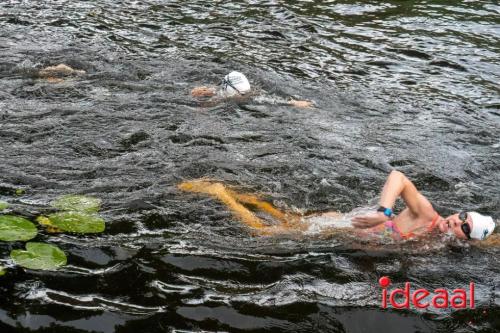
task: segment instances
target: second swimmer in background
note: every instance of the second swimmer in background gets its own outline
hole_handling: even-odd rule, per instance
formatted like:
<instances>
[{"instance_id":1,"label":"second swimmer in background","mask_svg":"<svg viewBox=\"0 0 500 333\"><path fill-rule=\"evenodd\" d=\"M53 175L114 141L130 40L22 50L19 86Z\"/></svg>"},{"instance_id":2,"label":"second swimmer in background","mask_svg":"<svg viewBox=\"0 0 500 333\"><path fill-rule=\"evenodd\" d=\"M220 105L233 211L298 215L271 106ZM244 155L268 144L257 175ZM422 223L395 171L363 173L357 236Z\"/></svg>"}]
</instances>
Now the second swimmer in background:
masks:
<instances>
[{"instance_id":1,"label":"second swimmer in background","mask_svg":"<svg viewBox=\"0 0 500 333\"><path fill-rule=\"evenodd\" d=\"M240 101L245 101L252 97L258 102L262 102L268 104L272 104L287 105L300 108L311 108L315 104L311 101L305 100L296 100L292 99L286 100L267 98L261 96L257 96L256 92L252 90L249 82L245 75L236 71L234 71L225 76L220 86L204 86L196 87L191 90L191 96L200 100L205 99L201 104L205 106L212 106L229 99Z\"/></svg>"}]
</instances>

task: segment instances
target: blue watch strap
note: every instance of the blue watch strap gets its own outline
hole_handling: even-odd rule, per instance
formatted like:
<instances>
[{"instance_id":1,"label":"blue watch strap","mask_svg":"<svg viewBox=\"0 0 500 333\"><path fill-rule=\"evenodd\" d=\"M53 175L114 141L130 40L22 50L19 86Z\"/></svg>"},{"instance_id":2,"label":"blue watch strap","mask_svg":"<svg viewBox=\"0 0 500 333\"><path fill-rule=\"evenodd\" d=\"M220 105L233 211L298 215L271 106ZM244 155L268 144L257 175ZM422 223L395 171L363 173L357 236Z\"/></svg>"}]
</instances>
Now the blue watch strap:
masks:
<instances>
[{"instance_id":1,"label":"blue watch strap","mask_svg":"<svg viewBox=\"0 0 500 333\"><path fill-rule=\"evenodd\" d=\"M390 208L382 207L382 206L376 211L380 212L384 212L382 213L388 217L392 217L393 215L393 210Z\"/></svg>"}]
</instances>

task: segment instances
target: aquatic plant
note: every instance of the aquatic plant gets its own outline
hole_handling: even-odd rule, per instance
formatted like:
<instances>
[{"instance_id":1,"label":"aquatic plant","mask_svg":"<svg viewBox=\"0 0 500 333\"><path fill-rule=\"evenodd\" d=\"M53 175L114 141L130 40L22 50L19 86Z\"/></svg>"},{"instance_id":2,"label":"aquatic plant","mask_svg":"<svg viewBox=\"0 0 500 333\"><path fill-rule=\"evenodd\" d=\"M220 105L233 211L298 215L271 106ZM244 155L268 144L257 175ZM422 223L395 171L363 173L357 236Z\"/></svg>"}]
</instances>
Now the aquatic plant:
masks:
<instances>
[{"instance_id":1,"label":"aquatic plant","mask_svg":"<svg viewBox=\"0 0 500 333\"><path fill-rule=\"evenodd\" d=\"M37 235L37 229L35 225L31 222L21 217L14 216L10 215L2 215L0 218L0 240L12 242L13 241L25 241L29 240L33 238Z\"/></svg>"},{"instance_id":2,"label":"aquatic plant","mask_svg":"<svg viewBox=\"0 0 500 333\"><path fill-rule=\"evenodd\" d=\"M105 222L98 214L102 200L96 198L79 195L68 195L59 198L52 203L52 206L62 211L54 213L46 217L42 216L37 217L37 222L46 227L47 232L98 233L104 231L105 227ZM28 242L26 245L26 250L12 250L10 256L15 263L25 268L43 270L54 270L67 264L67 258L64 252L55 245L35 242ZM32 239L37 235L38 231L34 223L22 217L10 215L0 215L0 241L27 241ZM0 210L7 208L8 204L4 202L0 202ZM4 267L0 266L0 276L4 275L6 271ZM15 195L21 195L25 192L19 193L16 191Z\"/></svg>"},{"instance_id":3,"label":"aquatic plant","mask_svg":"<svg viewBox=\"0 0 500 333\"><path fill-rule=\"evenodd\" d=\"M67 261L67 258L64 252L56 246L49 244L33 242L28 242L26 245L26 250L12 250L10 255L16 264L29 269L44 270L55 270L60 267L66 265Z\"/></svg>"},{"instance_id":4,"label":"aquatic plant","mask_svg":"<svg viewBox=\"0 0 500 333\"><path fill-rule=\"evenodd\" d=\"M69 211L65 212L61 212L49 215L46 219L37 219L40 223L52 228L47 230L50 232L62 232L85 233L99 233L105 231L105 221L97 214L88 213L76 211Z\"/></svg>"},{"instance_id":5,"label":"aquatic plant","mask_svg":"<svg viewBox=\"0 0 500 333\"><path fill-rule=\"evenodd\" d=\"M101 200L97 198L80 195L67 195L59 198L52 203L52 207L65 211L74 211L92 213L96 213L100 210Z\"/></svg>"},{"instance_id":6,"label":"aquatic plant","mask_svg":"<svg viewBox=\"0 0 500 333\"><path fill-rule=\"evenodd\" d=\"M40 224L45 226L48 232L61 232L84 233L99 233L105 231L105 222L98 214L102 200L96 198L79 195L67 195L55 200L52 204L53 207L58 208L61 212L51 214L47 217L43 216L38 217L37 220Z\"/></svg>"}]
</instances>

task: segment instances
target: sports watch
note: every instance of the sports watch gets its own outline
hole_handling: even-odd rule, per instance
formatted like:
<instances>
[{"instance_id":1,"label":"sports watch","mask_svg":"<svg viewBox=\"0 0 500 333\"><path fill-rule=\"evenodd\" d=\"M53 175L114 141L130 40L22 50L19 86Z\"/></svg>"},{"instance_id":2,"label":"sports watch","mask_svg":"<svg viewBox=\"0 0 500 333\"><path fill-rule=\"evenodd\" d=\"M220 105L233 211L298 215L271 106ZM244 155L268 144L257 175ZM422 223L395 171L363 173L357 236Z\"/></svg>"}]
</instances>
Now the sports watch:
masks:
<instances>
[{"instance_id":1,"label":"sports watch","mask_svg":"<svg viewBox=\"0 0 500 333\"><path fill-rule=\"evenodd\" d=\"M383 212L383 214L390 218L393 216L393 210L390 208L385 208L387 207L380 206L377 210L377 212Z\"/></svg>"}]
</instances>

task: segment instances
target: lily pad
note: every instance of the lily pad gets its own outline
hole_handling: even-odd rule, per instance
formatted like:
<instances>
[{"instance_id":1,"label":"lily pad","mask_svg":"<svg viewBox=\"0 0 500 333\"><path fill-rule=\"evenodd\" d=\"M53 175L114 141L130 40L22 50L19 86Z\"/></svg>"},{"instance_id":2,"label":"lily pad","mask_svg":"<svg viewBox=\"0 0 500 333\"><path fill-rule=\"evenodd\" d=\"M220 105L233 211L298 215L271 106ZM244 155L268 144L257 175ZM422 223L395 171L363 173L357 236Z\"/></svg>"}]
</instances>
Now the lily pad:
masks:
<instances>
[{"instance_id":1,"label":"lily pad","mask_svg":"<svg viewBox=\"0 0 500 333\"><path fill-rule=\"evenodd\" d=\"M33 238L37 235L37 229L35 225L31 222L21 217L14 216L10 215L0 215L0 240L5 241L25 241L29 240Z\"/></svg>"},{"instance_id":2,"label":"lily pad","mask_svg":"<svg viewBox=\"0 0 500 333\"><path fill-rule=\"evenodd\" d=\"M99 233L105 231L105 221L97 214L88 213L82 212L70 211L68 212L61 212L49 215L47 219L51 222L47 223L51 226L66 232L83 233Z\"/></svg>"},{"instance_id":3,"label":"lily pad","mask_svg":"<svg viewBox=\"0 0 500 333\"><path fill-rule=\"evenodd\" d=\"M38 216L36 219L36 220L40 225L44 226L49 233L61 233L64 231L54 226L50 220L50 219L44 216Z\"/></svg>"},{"instance_id":4,"label":"lily pad","mask_svg":"<svg viewBox=\"0 0 500 333\"><path fill-rule=\"evenodd\" d=\"M0 202L0 211L4 210L4 209L8 208L9 205L5 202L1 201Z\"/></svg>"},{"instance_id":5,"label":"lily pad","mask_svg":"<svg viewBox=\"0 0 500 333\"><path fill-rule=\"evenodd\" d=\"M58 209L66 211L74 211L91 213L95 213L99 211L101 203L101 200L97 198L80 195L68 195L61 197L52 203L52 206Z\"/></svg>"},{"instance_id":6,"label":"lily pad","mask_svg":"<svg viewBox=\"0 0 500 333\"><path fill-rule=\"evenodd\" d=\"M41 215L36 218L36 220L40 225L47 226L51 226L50 220L46 217Z\"/></svg>"},{"instance_id":7,"label":"lily pad","mask_svg":"<svg viewBox=\"0 0 500 333\"><path fill-rule=\"evenodd\" d=\"M67 261L67 258L64 252L56 246L44 243L28 242L26 245L26 251L22 250L12 250L10 254L11 258L19 265L29 269L46 270L55 270L60 267L66 265Z\"/></svg>"}]
</instances>

